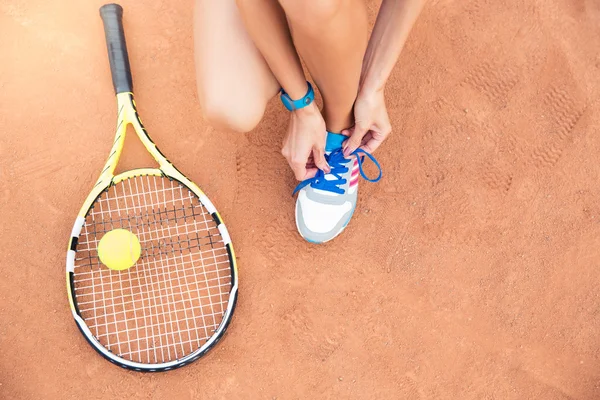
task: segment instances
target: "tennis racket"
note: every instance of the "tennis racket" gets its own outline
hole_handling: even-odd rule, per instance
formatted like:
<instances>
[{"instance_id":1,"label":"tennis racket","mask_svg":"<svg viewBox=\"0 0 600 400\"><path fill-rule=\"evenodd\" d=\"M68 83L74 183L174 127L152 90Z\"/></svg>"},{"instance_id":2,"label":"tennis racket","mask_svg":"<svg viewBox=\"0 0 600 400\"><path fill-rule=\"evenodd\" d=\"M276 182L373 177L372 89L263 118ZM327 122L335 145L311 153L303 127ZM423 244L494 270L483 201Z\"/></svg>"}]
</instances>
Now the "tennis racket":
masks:
<instances>
[{"instance_id":1,"label":"tennis racket","mask_svg":"<svg viewBox=\"0 0 600 400\"><path fill-rule=\"evenodd\" d=\"M81 208L72 230L66 261L66 280L71 310L78 327L92 347L108 360L122 367L139 371L164 371L180 367L198 359L217 343L224 333L233 315L238 289L236 259L227 229L216 209L204 193L169 162L149 137L140 119L134 102L132 80L122 21L123 10L118 4L107 4L99 9L103 21L114 88L116 93L118 110L116 134L110 154L99 178ZM140 168L113 175L122 151L127 125L132 125L139 139L158 164L158 168ZM117 248L131 246L134 240L139 248L133 266L120 270L108 268L101 259L122 258ZM106 248L99 255L99 246L105 236L114 231L126 234ZM128 237L132 243L124 243Z\"/></svg>"}]
</instances>

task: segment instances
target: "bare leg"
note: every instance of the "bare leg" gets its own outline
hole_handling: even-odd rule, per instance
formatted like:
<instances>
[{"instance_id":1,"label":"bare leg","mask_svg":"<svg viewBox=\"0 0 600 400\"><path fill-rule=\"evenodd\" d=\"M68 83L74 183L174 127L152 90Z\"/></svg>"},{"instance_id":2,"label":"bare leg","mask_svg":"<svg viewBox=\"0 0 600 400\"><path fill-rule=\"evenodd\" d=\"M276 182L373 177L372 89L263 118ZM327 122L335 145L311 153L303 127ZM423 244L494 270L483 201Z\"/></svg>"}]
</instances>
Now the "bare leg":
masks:
<instances>
[{"instance_id":1,"label":"bare leg","mask_svg":"<svg viewBox=\"0 0 600 400\"><path fill-rule=\"evenodd\" d=\"M300 99L306 94L308 89L303 69L292 39L285 12L277 0L236 0L246 27L256 46L260 50L274 75L284 90L289 94L292 99ZM325 171L329 170L324 153L326 141L326 122L314 102L292 112L288 129L283 141L282 155L287 159L295 174L297 179L302 180L307 179L315 175L318 171L317 167Z\"/></svg>"},{"instance_id":2,"label":"bare leg","mask_svg":"<svg viewBox=\"0 0 600 400\"><path fill-rule=\"evenodd\" d=\"M328 131L339 132L353 124L352 108L357 95L363 59L368 41L368 23L366 9L363 0L321 0L317 1L287 0L279 0L287 16L295 46L320 90L324 100L324 115Z\"/></svg>"},{"instance_id":3,"label":"bare leg","mask_svg":"<svg viewBox=\"0 0 600 400\"><path fill-rule=\"evenodd\" d=\"M241 19L235 0L196 0L194 22L195 57L199 98L203 113L210 122L218 127L243 132L251 131L262 118L266 104L278 91L279 86L268 66L248 35Z\"/></svg>"}]
</instances>

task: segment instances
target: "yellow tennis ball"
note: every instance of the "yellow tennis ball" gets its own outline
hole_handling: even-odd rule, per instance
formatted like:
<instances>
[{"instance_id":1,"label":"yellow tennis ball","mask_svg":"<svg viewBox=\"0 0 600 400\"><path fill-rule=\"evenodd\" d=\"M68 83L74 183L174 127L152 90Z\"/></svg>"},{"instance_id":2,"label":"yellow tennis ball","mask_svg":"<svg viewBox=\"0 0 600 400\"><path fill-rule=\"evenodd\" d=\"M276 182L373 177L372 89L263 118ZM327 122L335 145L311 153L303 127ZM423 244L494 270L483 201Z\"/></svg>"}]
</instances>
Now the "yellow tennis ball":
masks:
<instances>
[{"instance_id":1,"label":"yellow tennis ball","mask_svg":"<svg viewBox=\"0 0 600 400\"><path fill-rule=\"evenodd\" d=\"M98 255L102 263L112 270L125 270L133 266L137 261L141 254L141 247L137 236L131 232L125 229L115 229L108 232L103 236L98 245Z\"/></svg>"}]
</instances>

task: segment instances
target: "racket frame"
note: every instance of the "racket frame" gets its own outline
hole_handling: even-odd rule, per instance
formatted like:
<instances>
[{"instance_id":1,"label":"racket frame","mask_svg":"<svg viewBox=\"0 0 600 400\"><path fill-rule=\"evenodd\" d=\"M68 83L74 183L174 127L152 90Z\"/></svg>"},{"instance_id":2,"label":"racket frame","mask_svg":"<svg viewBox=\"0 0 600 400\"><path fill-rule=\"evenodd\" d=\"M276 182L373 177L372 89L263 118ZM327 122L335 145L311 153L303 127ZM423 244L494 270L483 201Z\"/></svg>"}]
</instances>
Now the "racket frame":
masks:
<instances>
[{"instance_id":1,"label":"racket frame","mask_svg":"<svg viewBox=\"0 0 600 400\"><path fill-rule=\"evenodd\" d=\"M237 301L238 281L237 264L235 254L228 231L220 215L212 203L199 187L178 170L161 152L149 136L138 114L132 92L124 92L116 94L118 111L116 134L110 154L98 179L92 190L82 205L74 224L68 246L66 264L66 281L69 303L73 316L80 331L93 348L107 360L124 368L139 371L154 372L165 371L181 367L195 361L211 349L223 336L231 320ZM213 218L218 228L229 256L231 273L231 288L229 300L221 322L214 334L210 337L208 341L197 350L182 358L159 364L140 363L123 358L105 348L94 336L81 316L75 300L74 270L77 244L79 236L88 214L98 197L114 184L139 176L158 176L177 181L194 193ZM131 124L139 139L158 164L160 168L141 168L125 171L115 176L114 173L123 149L127 128Z\"/></svg>"}]
</instances>

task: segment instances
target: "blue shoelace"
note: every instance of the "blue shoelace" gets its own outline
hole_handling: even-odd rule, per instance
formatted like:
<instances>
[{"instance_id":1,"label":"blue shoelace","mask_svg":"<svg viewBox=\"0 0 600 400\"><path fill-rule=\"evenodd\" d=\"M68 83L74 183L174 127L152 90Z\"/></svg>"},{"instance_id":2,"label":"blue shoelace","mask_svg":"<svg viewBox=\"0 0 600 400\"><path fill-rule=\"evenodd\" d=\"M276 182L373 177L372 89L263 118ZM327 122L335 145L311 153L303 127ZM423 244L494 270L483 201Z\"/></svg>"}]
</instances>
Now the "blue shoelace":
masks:
<instances>
[{"instance_id":1,"label":"blue shoelace","mask_svg":"<svg viewBox=\"0 0 600 400\"><path fill-rule=\"evenodd\" d=\"M337 178L331 180L325 179L325 174L322 170L318 170L315 177L305 180L298 184L294 190L292 195L308 185L315 189L327 191L343 195L346 191L339 186L346 184L347 180L341 176L349 171L348 167L345 165L349 160L343 156L343 149L339 148L330 153L325 155L325 157L332 171L327 175L331 175ZM361 176L366 180L370 182L376 182L380 180L382 175L382 170L380 165L373 155L361 149L357 149L351 154L356 156ZM380 172L377 177L372 179L366 176L363 170L363 163L365 155L374 163Z\"/></svg>"}]
</instances>

